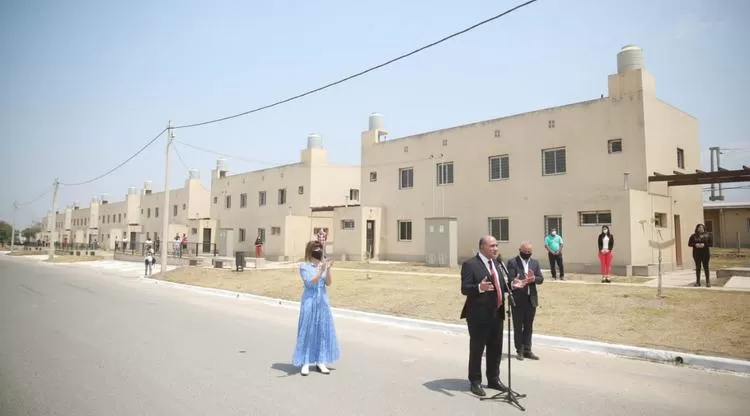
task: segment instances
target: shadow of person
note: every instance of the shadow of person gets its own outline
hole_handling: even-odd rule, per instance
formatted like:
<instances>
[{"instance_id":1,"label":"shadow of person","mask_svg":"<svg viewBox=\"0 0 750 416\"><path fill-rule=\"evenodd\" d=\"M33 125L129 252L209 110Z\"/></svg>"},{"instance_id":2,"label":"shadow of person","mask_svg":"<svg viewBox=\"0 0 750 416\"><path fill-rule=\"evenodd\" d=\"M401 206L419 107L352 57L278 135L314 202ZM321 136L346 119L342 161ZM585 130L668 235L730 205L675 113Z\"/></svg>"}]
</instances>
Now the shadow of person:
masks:
<instances>
[{"instance_id":1,"label":"shadow of person","mask_svg":"<svg viewBox=\"0 0 750 416\"><path fill-rule=\"evenodd\" d=\"M277 377L286 377L294 375L300 373L300 368L288 363L275 363L271 365L272 370L273 369L284 373L286 373Z\"/></svg>"},{"instance_id":2,"label":"shadow of person","mask_svg":"<svg viewBox=\"0 0 750 416\"><path fill-rule=\"evenodd\" d=\"M423 384L427 389L453 397L456 392L470 392L470 386L468 381L464 379L440 379L427 382Z\"/></svg>"}]
</instances>

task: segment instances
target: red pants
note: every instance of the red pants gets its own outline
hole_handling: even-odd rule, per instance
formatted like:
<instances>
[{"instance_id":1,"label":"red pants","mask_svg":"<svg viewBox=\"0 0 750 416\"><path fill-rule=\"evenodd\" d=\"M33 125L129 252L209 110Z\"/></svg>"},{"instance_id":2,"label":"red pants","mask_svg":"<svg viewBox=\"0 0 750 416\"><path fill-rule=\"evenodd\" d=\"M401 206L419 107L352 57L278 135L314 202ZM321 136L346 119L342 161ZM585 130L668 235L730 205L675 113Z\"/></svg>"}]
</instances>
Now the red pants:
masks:
<instances>
[{"instance_id":1,"label":"red pants","mask_svg":"<svg viewBox=\"0 0 750 416\"><path fill-rule=\"evenodd\" d=\"M611 251L604 253L600 251L599 254L600 265L600 269L602 276L609 276L611 273L611 265L613 254L613 252Z\"/></svg>"},{"instance_id":2,"label":"red pants","mask_svg":"<svg viewBox=\"0 0 750 416\"><path fill-rule=\"evenodd\" d=\"M262 246L256 246L255 249L255 256L256 258L260 258L262 253Z\"/></svg>"}]
</instances>

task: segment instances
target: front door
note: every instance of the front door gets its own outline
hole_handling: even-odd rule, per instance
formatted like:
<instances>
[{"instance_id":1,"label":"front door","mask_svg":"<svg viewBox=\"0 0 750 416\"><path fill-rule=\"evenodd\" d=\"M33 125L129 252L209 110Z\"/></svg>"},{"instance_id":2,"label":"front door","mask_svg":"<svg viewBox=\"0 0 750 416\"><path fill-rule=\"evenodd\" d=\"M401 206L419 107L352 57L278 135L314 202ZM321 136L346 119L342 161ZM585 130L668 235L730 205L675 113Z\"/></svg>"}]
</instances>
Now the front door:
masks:
<instances>
[{"instance_id":1,"label":"front door","mask_svg":"<svg viewBox=\"0 0 750 416\"><path fill-rule=\"evenodd\" d=\"M128 249L130 250L134 250L135 249L136 241L136 232L132 232L131 231L128 245L129 245Z\"/></svg>"},{"instance_id":2,"label":"front door","mask_svg":"<svg viewBox=\"0 0 750 416\"><path fill-rule=\"evenodd\" d=\"M676 252L675 254L676 264L679 268L683 265L682 252L682 241L681 232L680 215L674 215L675 244L675 248Z\"/></svg>"},{"instance_id":3,"label":"front door","mask_svg":"<svg viewBox=\"0 0 750 416\"><path fill-rule=\"evenodd\" d=\"M202 243L202 252L205 253L211 253L211 228L204 228L203 230Z\"/></svg>"},{"instance_id":4,"label":"front door","mask_svg":"<svg viewBox=\"0 0 750 416\"><path fill-rule=\"evenodd\" d=\"M375 232L375 220L367 220L366 225L366 254L368 259L374 259Z\"/></svg>"}]
</instances>

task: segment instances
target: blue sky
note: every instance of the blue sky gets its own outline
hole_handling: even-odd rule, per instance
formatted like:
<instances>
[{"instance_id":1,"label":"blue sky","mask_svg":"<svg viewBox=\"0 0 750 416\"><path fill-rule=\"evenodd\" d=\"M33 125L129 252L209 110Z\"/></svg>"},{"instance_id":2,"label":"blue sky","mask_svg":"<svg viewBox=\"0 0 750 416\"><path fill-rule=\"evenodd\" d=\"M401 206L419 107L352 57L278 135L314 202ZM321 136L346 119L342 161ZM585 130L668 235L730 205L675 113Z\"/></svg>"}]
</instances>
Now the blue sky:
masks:
<instances>
[{"instance_id":1,"label":"blue sky","mask_svg":"<svg viewBox=\"0 0 750 416\"><path fill-rule=\"evenodd\" d=\"M129 156L165 127L166 123L186 124L244 111L316 87L408 51L502 11L522 1L463 0L293 1L132 1L128 2L9 0L0 2L0 136L7 153L3 156L5 180L0 185L0 219L11 219L13 201L28 202L50 187L55 175L63 182L82 182L101 174ZM236 173L297 160L310 132L321 134L333 162L359 163L359 135L372 111L384 113L387 128L394 137L594 98L607 91L607 75L616 71L616 54L624 44L636 43L644 49L646 66L657 79L657 95L700 119L704 168L708 168L708 146L735 148L722 156L724 167L735 168L750 162L750 138L745 125L750 76L746 39L750 39L750 3L740 0L696 1L541 0L513 14L405 60L330 90L266 111L214 125L175 132L179 141L256 161L228 160L229 170ZM123 198L128 188L152 179L156 189L164 189L164 144L163 139L119 171L90 185L60 188L58 208L77 201L86 206L93 195L107 194L112 201ZM177 149L188 168L198 168L206 185L217 156L178 145ZM19 228L44 215L51 205L51 193L19 210ZM171 186L180 186L187 175L185 166L173 155ZM750 200L750 189L726 191L727 200Z\"/></svg>"}]
</instances>

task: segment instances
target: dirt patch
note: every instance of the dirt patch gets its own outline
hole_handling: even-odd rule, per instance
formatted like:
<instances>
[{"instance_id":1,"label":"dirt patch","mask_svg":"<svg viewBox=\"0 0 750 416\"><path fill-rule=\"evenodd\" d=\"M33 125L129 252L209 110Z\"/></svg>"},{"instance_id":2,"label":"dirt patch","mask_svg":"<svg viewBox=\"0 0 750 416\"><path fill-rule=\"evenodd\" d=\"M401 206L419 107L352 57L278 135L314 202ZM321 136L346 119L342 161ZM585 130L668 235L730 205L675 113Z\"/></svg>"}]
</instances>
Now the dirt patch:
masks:
<instances>
[{"instance_id":1,"label":"dirt patch","mask_svg":"<svg viewBox=\"0 0 750 416\"><path fill-rule=\"evenodd\" d=\"M663 289L664 298L656 298L656 288L603 285L551 284L540 286L540 305L534 327L540 333L706 354L750 359L750 293L710 290ZM420 275L403 275L371 272L369 280L363 272L334 271L330 293L332 305L338 307L461 324L459 316L465 297L460 295L460 278ZM182 268L167 273L163 278L170 281L208 287L225 289L290 300L298 301L303 289L297 269L232 271L200 268Z\"/></svg>"}]
</instances>

